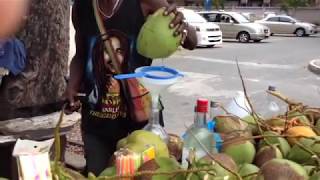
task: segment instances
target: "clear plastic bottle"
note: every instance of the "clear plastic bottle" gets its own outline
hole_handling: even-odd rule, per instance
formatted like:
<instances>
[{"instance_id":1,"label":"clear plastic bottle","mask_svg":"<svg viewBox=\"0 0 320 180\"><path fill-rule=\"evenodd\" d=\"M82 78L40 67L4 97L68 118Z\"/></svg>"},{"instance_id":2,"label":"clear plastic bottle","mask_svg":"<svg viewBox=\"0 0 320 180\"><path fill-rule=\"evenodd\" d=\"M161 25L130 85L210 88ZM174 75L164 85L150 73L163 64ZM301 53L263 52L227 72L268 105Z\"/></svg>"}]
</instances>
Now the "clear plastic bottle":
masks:
<instances>
[{"instance_id":1,"label":"clear plastic bottle","mask_svg":"<svg viewBox=\"0 0 320 180\"><path fill-rule=\"evenodd\" d=\"M277 88L273 85L269 85L265 90L259 91L251 96L252 103L255 111L262 119L267 120L273 117L280 115L284 115L286 112L288 107L287 103L267 92L267 91L272 92L276 92Z\"/></svg>"},{"instance_id":2,"label":"clear plastic bottle","mask_svg":"<svg viewBox=\"0 0 320 180\"><path fill-rule=\"evenodd\" d=\"M213 133L208 130L206 120L207 120L208 108L208 100L206 99L198 99L196 108L197 110L193 125L188 129L184 136L184 143L182 155L182 166L186 169L188 165L187 158L189 157L189 153L192 148L195 152L196 159L197 159L201 158L207 154L207 151L211 153L216 153L217 151L215 147L215 143Z\"/></svg>"},{"instance_id":3,"label":"clear plastic bottle","mask_svg":"<svg viewBox=\"0 0 320 180\"><path fill-rule=\"evenodd\" d=\"M160 125L159 112L159 108L153 107L152 106L151 118L150 116L149 122L144 128L144 130L150 131L160 136L161 139L168 143L169 137L167 133L164 128Z\"/></svg>"},{"instance_id":4,"label":"clear plastic bottle","mask_svg":"<svg viewBox=\"0 0 320 180\"><path fill-rule=\"evenodd\" d=\"M221 107L220 107L218 102L212 101L210 103L210 118L208 119L213 120L214 120L216 116L225 115L225 113Z\"/></svg>"},{"instance_id":5,"label":"clear plastic bottle","mask_svg":"<svg viewBox=\"0 0 320 180\"><path fill-rule=\"evenodd\" d=\"M276 101L275 98L277 98L271 95L272 94L267 93L268 109L268 113L267 111L265 115L268 119L269 118L279 115L280 111L280 107ZM268 89L268 91L276 91L276 87L274 86L269 86Z\"/></svg>"},{"instance_id":6,"label":"clear plastic bottle","mask_svg":"<svg viewBox=\"0 0 320 180\"><path fill-rule=\"evenodd\" d=\"M243 118L249 115L250 115L251 111L252 111L246 98L244 92L240 91L237 91L234 98L229 102L225 108L226 108L227 112L231 113L232 114L241 118Z\"/></svg>"}]
</instances>

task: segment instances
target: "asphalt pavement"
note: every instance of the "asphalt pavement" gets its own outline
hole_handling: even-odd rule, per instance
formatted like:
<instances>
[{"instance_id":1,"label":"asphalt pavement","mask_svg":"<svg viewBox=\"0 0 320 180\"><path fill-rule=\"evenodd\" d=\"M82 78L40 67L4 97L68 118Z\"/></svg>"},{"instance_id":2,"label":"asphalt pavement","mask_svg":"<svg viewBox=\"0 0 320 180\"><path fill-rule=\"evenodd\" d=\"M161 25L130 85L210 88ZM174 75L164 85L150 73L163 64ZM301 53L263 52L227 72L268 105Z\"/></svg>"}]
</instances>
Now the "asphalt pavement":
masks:
<instances>
[{"instance_id":1,"label":"asphalt pavement","mask_svg":"<svg viewBox=\"0 0 320 180\"><path fill-rule=\"evenodd\" d=\"M243 90L236 65L236 59L238 60L248 93L256 109L260 111L264 109L263 105L265 101L265 91L269 85L276 86L279 91L291 98L309 105L320 107L320 76L313 73L308 70L308 65L311 60L320 59L320 35L300 38L290 35L285 36L273 36L259 43L239 43L234 40L225 41L222 45L212 48L198 48L192 51L181 50L169 58L162 60L155 60L153 64L158 65L163 64L177 69L185 73L185 77L165 91L161 93L163 102L165 107L164 115L167 131L181 135L188 125L192 123L194 116L193 110L197 98L206 98L224 103L226 106L237 91Z\"/></svg>"}]
</instances>

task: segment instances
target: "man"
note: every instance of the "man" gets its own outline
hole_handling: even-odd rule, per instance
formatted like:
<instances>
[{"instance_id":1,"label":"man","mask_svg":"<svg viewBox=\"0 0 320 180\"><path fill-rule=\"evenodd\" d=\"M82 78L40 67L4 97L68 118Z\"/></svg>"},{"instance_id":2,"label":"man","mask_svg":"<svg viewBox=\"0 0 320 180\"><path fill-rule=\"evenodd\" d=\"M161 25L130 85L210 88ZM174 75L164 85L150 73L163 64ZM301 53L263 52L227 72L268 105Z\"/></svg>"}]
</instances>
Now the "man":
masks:
<instances>
[{"instance_id":1,"label":"man","mask_svg":"<svg viewBox=\"0 0 320 180\"><path fill-rule=\"evenodd\" d=\"M194 28L183 22L184 17L181 13L177 11L174 5L169 5L166 0L75 0L73 8L73 22L76 32L75 38L76 44L76 53L70 65L70 77L66 92L66 97L70 103L69 111L77 110L80 106L80 102L75 100L77 94L80 90L87 95L86 100L82 104L82 123L83 139L85 147L85 153L87 165L87 171L92 172L97 175L106 167L108 161L115 151L117 142L134 130L142 128L146 123L138 123L131 121L129 117L120 110L126 109L121 92L115 93L109 89L117 90L119 87L116 82L112 80L112 67L106 63L97 66L97 60L95 55L99 33L93 11L92 1L96 1L99 14L103 19L105 27L108 31L117 32L116 35L121 34L117 39L123 39L124 36L127 42L118 47L127 47L128 52L123 53L130 72L138 67L151 65L152 60L142 56L137 51L135 46L137 37L140 30L145 21L146 17L162 7L166 7L165 16L172 12L176 15L174 19L170 24L170 28L177 28L173 36L183 34L182 47L192 50L196 47L197 41ZM99 83L101 78L107 84ZM95 107L99 107L100 111L98 113ZM103 72L98 75L97 70ZM107 55L104 59L108 59Z\"/></svg>"}]
</instances>

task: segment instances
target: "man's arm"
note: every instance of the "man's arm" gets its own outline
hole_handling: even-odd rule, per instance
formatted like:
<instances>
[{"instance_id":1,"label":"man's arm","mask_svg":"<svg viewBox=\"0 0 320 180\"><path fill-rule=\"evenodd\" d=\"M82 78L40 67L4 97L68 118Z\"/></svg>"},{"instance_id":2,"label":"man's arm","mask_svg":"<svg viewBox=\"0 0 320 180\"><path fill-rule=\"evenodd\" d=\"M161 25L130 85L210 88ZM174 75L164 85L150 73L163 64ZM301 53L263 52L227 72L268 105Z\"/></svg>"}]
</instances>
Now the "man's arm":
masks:
<instances>
[{"instance_id":1,"label":"man's arm","mask_svg":"<svg viewBox=\"0 0 320 180\"><path fill-rule=\"evenodd\" d=\"M153 13L160 8L165 7L167 8L166 12L170 13L171 12L175 13L176 16L174 20L172 21L173 27L177 27L178 25L178 28L175 35L180 35L180 33L182 33L185 39L183 42L182 46L187 49L191 50L195 48L197 44L197 40L195 28L183 22L184 17L182 13L177 11L177 10L175 5L169 5L169 3L165 0L140 0L143 11L145 16L149 15ZM185 33L184 30L188 30Z\"/></svg>"},{"instance_id":2,"label":"man's arm","mask_svg":"<svg viewBox=\"0 0 320 180\"><path fill-rule=\"evenodd\" d=\"M70 67L70 75L65 95L70 104L71 108L78 105L78 103L75 104L75 99L74 99L78 92L83 78L84 72L84 44L84 40L83 35L80 28L80 20L78 14L78 9L77 4L76 2L73 6L72 11L72 19L73 25L75 29L75 37L76 53L71 62ZM75 107L75 111L76 109L78 107ZM71 111L73 110L72 108Z\"/></svg>"}]
</instances>

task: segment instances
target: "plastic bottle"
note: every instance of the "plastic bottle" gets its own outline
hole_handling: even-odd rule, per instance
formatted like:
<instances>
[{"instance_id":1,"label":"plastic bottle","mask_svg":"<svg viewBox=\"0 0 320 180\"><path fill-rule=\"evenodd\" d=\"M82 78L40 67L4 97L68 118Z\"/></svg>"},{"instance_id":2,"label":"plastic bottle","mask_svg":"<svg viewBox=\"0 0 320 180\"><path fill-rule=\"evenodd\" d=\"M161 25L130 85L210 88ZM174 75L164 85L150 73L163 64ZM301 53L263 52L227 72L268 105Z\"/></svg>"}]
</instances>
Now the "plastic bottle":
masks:
<instances>
[{"instance_id":1,"label":"plastic bottle","mask_svg":"<svg viewBox=\"0 0 320 180\"><path fill-rule=\"evenodd\" d=\"M268 93L267 94L267 107L266 111L262 112L261 115L265 118L271 118L276 116L280 114L280 106L274 96ZM276 87L274 86L269 86L268 89L268 91L276 91Z\"/></svg>"},{"instance_id":2,"label":"plastic bottle","mask_svg":"<svg viewBox=\"0 0 320 180\"><path fill-rule=\"evenodd\" d=\"M159 111L158 107L153 107L152 109L151 116L149 120L149 122L143 129L154 133L160 136L161 139L168 143L169 137L167 133L164 128L160 125L159 112Z\"/></svg>"},{"instance_id":3,"label":"plastic bottle","mask_svg":"<svg viewBox=\"0 0 320 180\"><path fill-rule=\"evenodd\" d=\"M251 114L251 109L247 100L244 93L245 92L239 91L236 94L236 95L226 107L227 112L228 112L241 118L245 117Z\"/></svg>"},{"instance_id":4,"label":"plastic bottle","mask_svg":"<svg viewBox=\"0 0 320 180\"><path fill-rule=\"evenodd\" d=\"M216 153L217 151L215 147L216 145L214 139L213 133L208 130L206 120L207 120L208 108L208 100L206 99L198 99L197 102L196 114L193 125L188 129L184 136L184 143L182 155L182 166L187 169L188 164L187 159L189 155L190 150L194 149L196 158L197 159L201 158L206 155L208 150L211 153Z\"/></svg>"}]
</instances>

